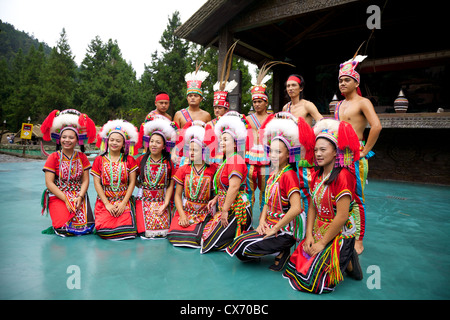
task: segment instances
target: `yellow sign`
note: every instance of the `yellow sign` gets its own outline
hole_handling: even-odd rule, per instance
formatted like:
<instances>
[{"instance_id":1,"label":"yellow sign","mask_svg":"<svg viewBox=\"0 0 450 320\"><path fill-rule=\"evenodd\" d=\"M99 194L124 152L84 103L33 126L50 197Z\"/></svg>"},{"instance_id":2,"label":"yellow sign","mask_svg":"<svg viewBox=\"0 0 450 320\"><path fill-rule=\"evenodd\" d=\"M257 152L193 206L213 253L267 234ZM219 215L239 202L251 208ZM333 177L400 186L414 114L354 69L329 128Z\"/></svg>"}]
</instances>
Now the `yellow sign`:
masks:
<instances>
[{"instance_id":1,"label":"yellow sign","mask_svg":"<svg viewBox=\"0 0 450 320\"><path fill-rule=\"evenodd\" d=\"M26 123L22 123L22 128L20 138L23 139L31 139L32 137L33 124Z\"/></svg>"}]
</instances>

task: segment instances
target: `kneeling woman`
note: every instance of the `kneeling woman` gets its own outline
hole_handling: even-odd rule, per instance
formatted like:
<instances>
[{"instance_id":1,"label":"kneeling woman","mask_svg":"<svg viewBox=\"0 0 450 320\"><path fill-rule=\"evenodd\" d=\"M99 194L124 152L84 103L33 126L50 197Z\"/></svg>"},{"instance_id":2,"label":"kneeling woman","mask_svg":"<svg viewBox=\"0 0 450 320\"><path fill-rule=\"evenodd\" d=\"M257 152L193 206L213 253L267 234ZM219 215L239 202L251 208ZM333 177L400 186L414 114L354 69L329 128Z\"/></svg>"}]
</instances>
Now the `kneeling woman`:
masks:
<instances>
[{"instance_id":1,"label":"kneeling woman","mask_svg":"<svg viewBox=\"0 0 450 320\"><path fill-rule=\"evenodd\" d=\"M350 210L354 195L356 182L355 177L348 169L359 156L359 142L356 134L350 124L330 119L322 119L313 127L316 135L315 151L315 161L320 168L313 174L311 188L311 202L307 216L306 236L292 255L283 276L288 279L293 289L320 294L333 291L336 285L343 280L342 273L347 269L360 268L357 255L354 250L355 230Z\"/></svg>"},{"instance_id":2,"label":"kneeling woman","mask_svg":"<svg viewBox=\"0 0 450 320\"><path fill-rule=\"evenodd\" d=\"M130 154L134 154L134 146L138 140L138 133L136 128L132 124L122 120L111 120L106 123L100 131L97 143L103 153L94 160L93 166L91 172L93 176L94 184L98 195L95 207L95 226L97 234L103 239L116 240L132 239L136 237L136 226L134 214L134 206L130 200L135 186L137 165L134 159Z\"/></svg>"},{"instance_id":3,"label":"kneeling woman","mask_svg":"<svg viewBox=\"0 0 450 320\"><path fill-rule=\"evenodd\" d=\"M205 124L201 121L189 121L182 130L180 136L184 143L185 157L189 156L190 163L186 164L179 168L173 178L177 185L175 192L175 199L176 211L169 230L168 239L174 246L180 246L196 248L200 247L201 239L204 226L207 221L207 217L211 210L208 204L214 196L213 183L213 178L218 166L217 164L206 164L205 159L208 148L205 139ZM211 126L207 127L212 130Z\"/></svg>"},{"instance_id":4,"label":"kneeling woman","mask_svg":"<svg viewBox=\"0 0 450 320\"><path fill-rule=\"evenodd\" d=\"M91 233L94 225L94 221L87 193L89 182L89 171L91 167L90 162L84 153L84 144L94 142L96 133L94 122L86 115L72 109L62 111L54 110L46 119L40 127L45 141L53 140L57 145L57 151L49 156L44 166L46 189L43 195L43 207L42 214L47 209L51 216L53 231L58 235L62 236L81 235ZM75 147L78 142L81 148L81 152L76 151Z\"/></svg>"},{"instance_id":5,"label":"kneeling woman","mask_svg":"<svg viewBox=\"0 0 450 320\"><path fill-rule=\"evenodd\" d=\"M248 125L244 116L234 111L231 111L219 118L214 128L215 134L220 142L219 146L224 159L216 173L213 180L216 195L214 199L213 204L217 203L218 210L206 225L202 236L201 247L201 253L206 253L212 250L224 250L232 241L235 237L252 228L252 218L250 204L245 189L247 169L243 156L245 152Z\"/></svg>"},{"instance_id":6,"label":"kneeling woman","mask_svg":"<svg viewBox=\"0 0 450 320\"><path fill-rule=\"evenodd\" d=\"M172 178L174 173L174 166L171 160L170 151L175 145L177 131L178 127L175 123L160 115L153 115L142 124L140 132L140 141L143 141L144 147L147 150L145 154L137 159L139 170L139 183L140 187L136 202L136 216L138 231L142 239L166 238L169 229L171 217L171 212L170 201L172 197L174 185Z\"/></svg>"},{"instance_id":7,"label":"kneeling woman","mask_svg":"<svg viewBox=\"0 0 450 320\"><path fill-rule=\"evenodd\" d=\"M274 262L269 268L274 271L281 271L290 255L290 250L296 241L294 237L296 228L303 229L302 219L295 219L301 214L299 181L296 171L296 162L300 156L301 146L299 142L298 125L294 117L290 113L281 112L269 117L261 127L264 147L270 159L273 171L267 182L265 193L266 203L260 216L259 224L256 230L245 233L234 240L227 250L230 255L235 256L244 261L256 259L264 255L279 253Z\"/></svg>"}]
</instances>

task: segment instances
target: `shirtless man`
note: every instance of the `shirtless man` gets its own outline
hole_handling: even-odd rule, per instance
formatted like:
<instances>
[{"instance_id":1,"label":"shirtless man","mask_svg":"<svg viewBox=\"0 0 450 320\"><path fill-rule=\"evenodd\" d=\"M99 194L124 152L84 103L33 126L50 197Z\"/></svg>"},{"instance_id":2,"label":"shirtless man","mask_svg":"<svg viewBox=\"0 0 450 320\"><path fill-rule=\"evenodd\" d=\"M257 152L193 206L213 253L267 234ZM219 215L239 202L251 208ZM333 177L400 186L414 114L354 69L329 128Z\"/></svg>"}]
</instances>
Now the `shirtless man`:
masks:
<instances>
[{"instance_id":1,"label":"shirtless man","mask_svg":"<svg viewBox=\"0 0 450 320\"><path fill-rule=\"evenodd\" d=\"M246 159L248 171L247 180L248 194L253 208L255 201L255 192L257 187L259 189L260 211L261 213L265 203L265 189L267 180L269 177L270 162L265 153L261 143L259 134L261 125L265 122L269 115L267 111L268 103L268 97L265 92L265 88L258 87L259 91L255 91L256 85L252 90L252 102L255 112L249 115L247 119L251 127L253 135L253 140L250 144L250 149L246 151Z\"/></svg>"},{"instance_id":2,"label":"shirtless man","mask_svg":"<svg viewBox=\"0 0 450 320\"><path fill-rule=\"evenodd\" d=\"M363 239L365 231L365 207L364 190L366 182L368 170L368 163L367 158L374 154L371 151L377 140L381 131L382 127L379 119L370 100L361 96L359 89L360 75L355 69L360 61L364 60L365 56L358 56L354 59L348 61L341 65L339 73L339 89L346 98L337 104L335 112L335 118L341 121L345 121L351 124L359 138L361 147L360 150L360 160L355 163L355 171L357 183L356 190L356 199L354 208L355 216L354 215L357 230L356 234L355 249L358 254L362 253L364 249L363 244ZM370 125L370 129L366 143L364 143L364 138L363 134L368 123Z\"/></svg>"},{"instance_id":3,"label":"shirtless man","mask_svg":"<svg viewBox=\"0 0 450 320\"><path fill-rule=\"evenodd\" d=\"M291 100L291 101L284 106L283 110L291 113L297 118L301 117L305 119L308 124L312 125L313 118L316 122L323 117L319 112L316 106L311 102L303 98L304 80L300 75L294 74L288 77L286 84L286 90Z\"/></svg>"},{"instance_id":4,"label":"shirtless man","mask_svg":"<svg viewBox=\"0 0 450 320\"><path fill-rule=\"evenodd\" d=\"M194 93L189 93L187 96L188 108L182 109L176 112L174 116L174 120L179 126L181 129L188 121L195 120L200 120L206 123L211 121L211 115L206 111L200 108L200 104L203 99L201 95Z\"/></svg>"},{"instance_id":5,"label":"shirtless man","mask_svg":"<svg viewBox=\"0 0 450 320\"><path fill-rule=\"evenodd\" d=\"M158 114L164 116L170 120L172 120L172 118L168 113L167 115L167 111L169 108L170 104L170 100L169 96L166 92L162 91L161 91L156 94L155 101L155 105L156 109L150 112L151 115L155 115Z\"/></svg>"},{"instance_id":6,"label":"shirtless man","mask_svg":"<svg viewBox=\"0 0 450 320\"><path fill-rule=\"evenodd\" d=\"M203 92L201 88L201 84L209 74L204 71L195 71L187 74L185 78L187 83L187 89L186 94L187 96L188 108L184 108L176 112L174 116L173 121L178 124L179 128L183 128L185 124L189 121L200 120L207 124L211 119L211 115L206 111L200 108L200 104L203 100ZM184 164L185 157L180 157L176 161L177 168ZM175 152L179 152L176 149L184 147L182 146L177 146L174 148Z\"/></svg>"}]
</instances>

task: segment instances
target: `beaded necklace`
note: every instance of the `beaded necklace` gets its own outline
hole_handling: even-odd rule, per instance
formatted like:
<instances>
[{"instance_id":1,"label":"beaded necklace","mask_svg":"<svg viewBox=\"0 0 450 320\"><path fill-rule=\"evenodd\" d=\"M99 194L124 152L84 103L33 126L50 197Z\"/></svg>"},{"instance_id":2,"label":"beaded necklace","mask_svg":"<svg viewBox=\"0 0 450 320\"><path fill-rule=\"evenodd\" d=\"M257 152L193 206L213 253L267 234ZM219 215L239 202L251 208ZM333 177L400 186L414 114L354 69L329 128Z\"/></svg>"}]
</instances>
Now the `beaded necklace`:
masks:
<instances>
[{"instance_id":1,"label":"beaded necklace","mask_svg":"<svg viewBox=\"0 0 450 320\"><path fill-rule=\"evenodd\" d=\"M116 192L119 189L122 175L122 163L119 161L118 168L119 166L119 170L117 184L118 185L114 186L113 165L113 162L110 153L108 153L108 157L110 170L110 184L112 191ZM122 154L119 155L119 160L121 159Z\"/></svg>"},{"instance_id":2,"label":"beaded necklace","mask_svg":"<svg viewBox=\"0 0 450 320\"><path fill-rule=\"evenodd\" d=\"M224 162L221 164L219 168L216 172L214 176L213 181L215 192L217 195L218 193L218 177L220 177L222 170L228 159L227 157ZM237 154L235 151L230 158Z\"/></svg>"},{"instance_id":3,"label":"beaded necklace","mask_svg":"<svg viewBox=\"0 0 450 320\"><path fill-rule=\"evenodd\" d=\"M206 167L204 164L200 170L202 172L199 178L195 193L194 193L192 189L194 177L195 173L194 174L195 168L195 167L192 163L191 165L191 170L189 180L189 188L190 198L194 200L196 200L200 191L201 187L201 185L204 173L206 171L205 167Z\"/></svg>"},{"instance_id":4,"label":"beaded necklace","mask_svg":"<svg viewBox=\"0 0 450 320\"><path fill-rule=\"evenodd\" d=\"M265 199L269 199L270 197L269 192L272 188L278 181L282 175L284 173L291 169L289 164L287 164L277 175L273 174L274 175L270 176L267 182L265 192Z\"/></svg>"},{"instance_id":5,"label":"beaded necklace","mask_svg":"<svg viewBox=\"0 0 450 320\"><path fill-rule=\"evenodd\" d=\"M161 158L158 162L159 163L151 163L152 158L150 156L150 160L151 161L147 160L146 165L146 175L149 187L152 188L156 187L156 186L160 180L162 173L163 166L162 155ZM155 164L159 165L159 167L156 175L154 180L152 179L151 170L151 164Z\"/></svg>"},{"instance_id":6,"label":"beaded necklace","mask_svg":"<svg viewBox=\"0 0 450 320\"><path fill-rule=\"evenodd\" d=\"M59 181L63 182L66 185L68 185L70 181L72 170L72 162L75 157L77 151L73 151L73 153L70 159L69 166L69 170L68 174L67 183L65 183L62 179L62 168L63 152L59 150L60 154L59 167L59 172L58 177L59 175Z\"/></svg>"}]
</instances>

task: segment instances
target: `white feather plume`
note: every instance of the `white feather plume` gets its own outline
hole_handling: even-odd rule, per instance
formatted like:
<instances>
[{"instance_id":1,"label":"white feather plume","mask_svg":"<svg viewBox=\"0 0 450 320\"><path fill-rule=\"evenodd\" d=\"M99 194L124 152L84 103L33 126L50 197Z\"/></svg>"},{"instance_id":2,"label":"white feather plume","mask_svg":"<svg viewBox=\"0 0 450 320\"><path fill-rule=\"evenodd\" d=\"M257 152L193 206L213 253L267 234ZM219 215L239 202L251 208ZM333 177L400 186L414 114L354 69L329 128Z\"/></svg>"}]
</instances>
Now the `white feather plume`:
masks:
<instances>
[{"instance_id":1,"label":"white feather plume","mask_svg":"<svg viewBox=\"0 0 450 320\"><path fill-rule=\"evenodd\" d=\"M132 124L121 119L117 119L115 120L111 120L106 123L102 128L99 134L103 138L107 138L110 131L117 127L123 128L121 130L125 131L127 134L131 142L137 143L139 134L137 128Z\"/></svg>"},{"instance_id":2,"label":"white feather plume","mask_svg":"<svg viewBox=\"0 0 450 320\"><path fill-rule=\"evenodd\" d=\"M196 72L191 72L185 75L185 80L186 82L192 80L198 80L203 82L209 75L209 73L205 71L200 70Z\"/></svg>"},{"instance_id":3,"label":"white feather plume","mask_svg":"<svg viewBox=\"0 0 450 320\"><path fill-rule=\"evenodd\" d=\"M174 142L176 141L176 130L170 125L170 121L166 118L165 117L163 118L155 117L155 119L147 122L144 125L144 135L149 135L153 132L155 131L159 131L163 133L166 139L166 140Z\"/></svg>"}]
</instances>

